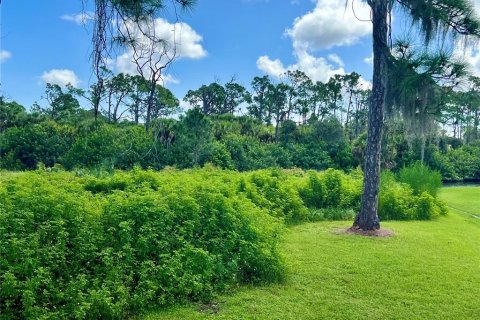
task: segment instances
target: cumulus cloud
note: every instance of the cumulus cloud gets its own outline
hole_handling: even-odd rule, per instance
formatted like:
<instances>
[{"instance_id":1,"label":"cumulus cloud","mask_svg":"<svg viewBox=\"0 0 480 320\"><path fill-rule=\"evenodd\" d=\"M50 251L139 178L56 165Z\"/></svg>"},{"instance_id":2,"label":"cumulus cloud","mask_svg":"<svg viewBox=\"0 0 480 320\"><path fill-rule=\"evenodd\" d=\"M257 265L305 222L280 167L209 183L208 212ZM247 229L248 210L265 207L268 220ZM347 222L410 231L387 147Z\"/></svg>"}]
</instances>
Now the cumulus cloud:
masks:
<instances>
[{"instance_id":1,"label":"cumulus cloud","mask_svg":"<svg viewBox=\"0 0 480 320\"><path fill-rule=\"evenodd\" d=\"M261 56L257 61L257 65L258 69L271 76L278 78L288 70L298 70L302 71L314 81L320 81L325 82L331 77L336 74L345 74L345 71L343 67L338 65L338 61L334 62L337 66L332 65L328 60L322 57L316 57L304 51L296 52L297 63L285 67L279 59L272 60L267 56ZM333 55L337 57L339 56Z\"/></svg>"},{"instance_id":2,"label":"cumulus cloud","mask_svg":"<svg viewBox=\"0 0 480 320\"><path fill-rule=\"evenodd\" d=\"M0 63L2 63L11 58L11 53L8 51L4 50L0 50Z\"/></svg>"},{"instance_id":3,"label":"cumulus cloud","mask_svg":"<svg viewBox=\"0 0 480 320\"><path fill-rule=\"evenodd\" d=\"M355 17L368 19L370 15L370 7L361 1L354 1L355 16L351 7L345 8L345 2L337 0L317 0L315 8L304 15L295 19L292 27L286 30L285 34L292 39L293 53L297 63L286 66L278 59L272 59L267 56L260 56L257 61L257 68L266 73L276 77L288 70L301 70L313 80L325 82L335 74L345 74L344 63L339 55L332 53L324 57L314 55L317 51L328 49L333 47L353 45L363 37L371 34L371 23L361 21Z\"/></svg>"},{"instance_id":4,"label":"cumulus cloud","mask_svg":"<svg viewBox=\"0 0 480 320\"><path fill-rule=\"evenodd\" d=\"M342 59L336 54L329 54L328 56L328 60L330 60L332 62L336 63L338 66L343 67L344 67L344 63Z\"/></svg>"},{"instance_id":5,"label":"cumulus cloud","mask_svg":"<svg viewBox=\"0 0 480 320\"><path fill-rule=\"evenodd\" d=\"M331 77L336 74L345 74L345 69L341 66L335 66L328 62L326 58L320 57L316 57L309 53L304 51L296 52L298 63L290 67L292 69L297 69L302 71L306 73L312 80L325 82Z\"/></svg>"},{"instance_id":6,"label":"cumulus cloud","mask_svg":"<svg viewBox=\"0 0 480 320\"><path fill-rule=\"evenodd\" d=\"M362 88L362 89L367 90L365 89L369 89L371 90L373 85L372 82L367 80L362 77L359 78L359 83Z\"/></svg>"},{"instance_id":7,"label":"cumulus cloud","mask_svg":"<svg viewBox=\"0 0 480 320\"><path fill-rule=\"evenodd\" d=\"M273 76L278 78L279 77L287 71L282 62L278 59L273 60L269 58L270 57L265 55L258 58L256 64L258 69L269 75Z\"/></svg>"},{"instance_id":8,"label":"cumulus cloud","mask_svg":"<svg viewBox=\"0 0 480 320\"><path fill-rule=\"evenodd\" d=\"M480 16L480 0L474 0L473 3L475 9L478 16Z\"/></svg>"},{"instance_id":9,"label":"cumulus cloud","mask_svg":"<svg viewBox=\"0 0 480 320\"><path fill-rule=\"evenodd\" d=\"M84 25L88 23L90 21L94 19L94 13L92 12L81 12L83 13L73 14L66 14L61 16L61 19L64 20L68 21L73 22L79 25Z\"/></svg>"},{"instance_id":10,"label":"cumulus cloud","mask_svg":"<svg viewBox=\"0 0 480 320\"><path fill-rule=\"evenodd\" d=\"M353 11L350 6L345 9L345 1L333 0L318 0L314 9L303 16L296 18L292 28L286 30L286 35L292 38L294 48L298 50L304 50L313 51L325 49L329 49L336 46L352 45L356 43L363 37L370 34L372 30L372 23L361 21L356 17L366 20L370 18L370 8L364 1L353 1Z\"/></svg>"},{"instance_id":11,"label":"cumulus cloud","mask_svg":"<svg viewBox=\"0 0 480 320\"><path fill-rule=\"evenodd\" d=\"M55 84L62 86L67 86L65 85L70 84L75 87L79 86L80 81L78 77L76 75L72 70L64 69L53 69L47 72L44 72L41 78L44 83L48 83Z\"/></svg>"},{"instance_id":12,"label":"cumulus cloud","mask_svg":"<svg viewBox=\"0 0 480 320\"><path fill-rule=\"evenodd\" d=\"M121 72L131 74L138 74L137 65L134 61L134 58L138 58L140 64L147 62L144 66L148 67L147 59L142 57L142 55L147 56L153 45L156 52L152 57L152 61L159 66L167 64L168 59L174 56L178 59L199 59L204 57L208 54L201 44L203 37L187 24L182 22L172 24L163 19L159 18L154 20L154 30L156 37L165 41L159 44L152 44L149 39L142 34L139 30L135 28L133 23L129 24L129 28L136 42L137 50L137 55L135 55L135 51L131 48L126 49L126 51L110 62L117 72ZM166 83L178 83L178 80L174 78L170 75L166 75L163 80Z\"/></svg>"}]
</instances>

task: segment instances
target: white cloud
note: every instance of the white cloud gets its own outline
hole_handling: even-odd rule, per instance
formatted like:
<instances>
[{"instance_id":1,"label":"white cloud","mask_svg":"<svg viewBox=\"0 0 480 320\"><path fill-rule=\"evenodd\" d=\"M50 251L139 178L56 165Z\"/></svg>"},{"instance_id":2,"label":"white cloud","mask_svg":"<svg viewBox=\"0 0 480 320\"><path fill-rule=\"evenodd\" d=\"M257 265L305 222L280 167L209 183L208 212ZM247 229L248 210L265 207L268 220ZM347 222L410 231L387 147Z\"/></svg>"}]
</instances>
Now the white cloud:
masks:
<instances>
[{"instance_id":1,"label":"white cloud","mask_svg":"<svg viewBox=\"0 0 480 320\"><path fill-rule=\"evenodd\" d=\"M257 65L258 69L271 76L278 78L288 70L298 70L302 71L314 81L320 81L325 82L331 77L336 74L345 74L345 70L340 66L336 67L331 64L324 57L316 57L304 51L296 52L297 63L285 67L279 59L272 60L267 56L261 56L257 61Z\"/></svg>"},{"instance_id":2,"label":"white cloud","mask_svg":"<svg viewBox=\"0 0 480 320\"><path fill-rule=\"evenodd\" d=\"M278 78L279 77L288 70L284 67L282 62L278 59L273 60L268 57L268 56L265 55L258 58L256 64L258 69L269 75L273 76Z\"/></svg>"},{"instance_id":3,"label":"white cloud","mask_svg":"<svg viewBox=\"0 0 480 320\"><path fill-rule=\"evenodd\" d=\"M75 14L66 14L61 16L61 19L64 20L68 21L73 22L79 25L84 25L88 23L90 21L94 19L94 13L92 12L81 12L83 13Z\"/></svg>"},{"instance_id":4,"label":"white cloud","mask_svg":"<svg viewBox=\"0 0 480 320\"><path fill-rule=\"evenodd\" d=\"M298 61L296 65L291 66L291 69L297 69L302 71L306 74L314 81L321 81L323 82L328 81L329 78L336 74L345 74L345 69L341 66L336 67L329 63L325 58L321 57L315 57L307 52L301 51L296 53L297 59Z\"/></svg>"},{"instance_id":5,"label":"white cloud","mask_svg":"<svg viewBox=\"0 0 480 320\"><path fill-rule=\"evenodd\" d=\"M473 3L473 5L478 16L480 16L480 0L474 0Z\"/></svg>"},{"instance_id":6,"label":"white cloud","mask_svg":"<svg viewBox=\"0 0 480 320\"><path fill-rule=\"evenodd\" d=\"M314 56L314 52L338 46L346 46L355 44L363 37L371 34L371 22L363 22L356 18L369 19L370 15L370 7L362 1L353 1L355 16L350 5L346 9L345 1L335 0L317 0L315 8L306 14L295 19L292 28L286 30L285 34L292 39L293 54L297 62L286 67L279 59L272 60L267 56L261 56L257 61L257 67L265 73L276 77L287 70L299 70L304 72L314 81L326 81L335 74L345 74L344 61L336 54L332 53L325 57Z\"/></svg>"},{"instance_id":7,"label":"white cloud","mask_svg":"<svg viewBox=\"0 0 480 320\"><path fill-rule=\"evenodd\" d=\"M453 55L455 59L466 62L470 66L469 70L472 74L476 76L480 76L480 44L473 42L467 42L459 40L460 41L456 41L453 52Z\"/></svg>"},{"instance_id":8,"label":"white cloud","mask_svg":"<svg viewBox=\"0 0 480 320\"><path fill-rule=\"evenodd\" d=\"M11 53L8 51L4 50L0 50L0 63L2 63L11 58Z\"/></svg>"},{"instance_id":9,"label":"white cloud","mask_svg":"<svg viewBox=\"0 0 480 320\"><path fill-rule=\"evenodd\" d=\"M305 50L312 51L331 48L337 46L353 45L359 41L361 37L371 34L372 26L371 22L367 21L361 21L357 18L368 20L370 17L370 8L364 1L354 1L350 0L349 3L353 3L353 10L350 5L345 8L345 1L339 0L318 0L314 9L303 16L296 18L291 29L286 29L286 34L291 37L293 41L293 45L296 50Z\"/></svg>"},{"instance_id":10,"label":"white cloud","mask_svg":"<svg viewBox=\"0 0 480 320\"><path fill-rule=\"evenodd\" d=\"M372 52L371 56L367 57L363 59L363 62L371 66L373 66L373 54Z\"/></svg>"},{"instance_id":11,"label":"white cloud","mask_svg":"<svg viewBox=\"0 0 480 320\"><path fill-rule=\"evenodd\" d=\"M64 69L53 69L51 70L43 73L41 77L42 81L46 83L56 84L62 86L67 86L65 85L70 84L75 87L79 86L80 81L78 77L76 75L72 70Z\"/></svg>"},{"instance_id":12,"label":"white cloud","mask_svg":"<svg viewBox=\"0 0 480 320\"><path fill-rule=\"evenodd\" d=\"M335 63L340 67L344 67L344 63L342 59L336 54L329 54L328 56L328 60L329 60Z\"/></svg>"},{"instance_id":13,"label":"white cloud","mask_svg":"<svg viewBox=\"0 0 480 320\"><path fill-rule=\"evenodd\" d=\"M169 57L175 56L178 59L199 59L205 57L207 54L201 43L203 39L195 30L185 23L177 23L173 24L163 19L154 19L154 30L156 37L165 41L161 44L153 44L154 48L157 53L152 56L152 61L159 62L158 66L165 65ZM134 49L128 48L125 52L110 62L117 72L121 72L131 74L138 74L137 66L134 62ZM145 55L152 47L152 43L134 27L133 23L129 25L133 36L136 40L138 52L142 51L143 47ZM178 80L169 75L165 75L163 81L166 83L178 83ZM146 62L146 59L140 58L140 63ZM166 49L166 55L159 54ZM147 62L146 67L149 67Z\"/></svg>"},{"instance_id":14,"label":"white cloud","mask_svg":"<svg viewBox=\"0 0 480 320\"><path fill-rule=\"evenodd\" d=\"M359 83L362 88L362 89L366 90L367 89L372 89L373 84L372 83L372 82L367 80L362 77L359 78Z\"/></svg>"},{"instance_id":15,"label":"white cloud","mask_svg":"<svg viewBox=\"0 0 480 320\"><path fill-rule=\"evenodd\" d=\"M179 106L182 111L186 111L194 108L193 107L193 106L187 102L182 99L180 99L180 101Z\"/></svg>"}]
</instances>

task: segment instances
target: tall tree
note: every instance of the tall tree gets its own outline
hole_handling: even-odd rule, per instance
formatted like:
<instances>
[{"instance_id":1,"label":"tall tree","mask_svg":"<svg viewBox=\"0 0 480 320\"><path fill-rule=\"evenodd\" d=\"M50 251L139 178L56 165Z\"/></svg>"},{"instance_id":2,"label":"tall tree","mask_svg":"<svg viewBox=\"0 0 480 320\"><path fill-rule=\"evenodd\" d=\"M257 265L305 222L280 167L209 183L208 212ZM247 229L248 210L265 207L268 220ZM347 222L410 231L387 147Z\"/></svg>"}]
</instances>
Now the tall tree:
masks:
<instances>
[{"instance_id":1,"label":"tall tree","mask_svg":"<svg viewBox=\"0 0 480 320\"><path fill-rule=\"evenodd\" d=\"M237 83L232 80L225 84L224 87L225 93L224 108L223 108L226 113L234 114L242 103L246 102L247 103L251 102L251 98L250 94L246 89L246 88L241 85Z\"/></svg>"},{"instance_id":2,"label":"tall tree","mask_svg":"<svg viewBox=\"0 0 480 320\"><path fill-rule=\"evenodd\" d=\"M443 32L445 40L447 33L465 35L480 35L480 23L475 16L472 1L464 0L366 0L372 11L373 64L373 83L371 104L369 110L368 131L364 167L364 181L362 197L361 211L356 217L352 229L375 230L381 228L377 214L380 172L380 166L381 144L383 127L385 100L387 92L388 70L391 57L389 42L389 34L391 30L391 14L394 3L409 16L419 27L423 34L425 43L429 43L438 31Z\"/></svg>"},{"instance_id":3,"label":"tall tree","mask_svg":"<svg viewBox=\"0 0 480 320\"><path fill-rule=\"evenodd\" d=\"M154 106L157 86L161 81L164 69L173 62L177 55L175 39L175 33L172 41L161 38L161 32L158 32L155 19L159 13L170 5L178 22L178 9L189 9L195 4L195 0L95 0L94 30L92 39L93 45L93 52L92 57L94 70L97 77L96 89L99 97L105 89L103 69L107 64L115 44L123 47L131 51L133 63L135 64L137 71L148 83L148 93L146 103L146 114L145 127L148 132Z\"/></svg>"},{"instance_id":4,"label":"tall tree","mask_svg":"<svg viewBox=\"0 0 480 320\"><path fill-rule=\"evenodd\" d=\"M277 84L270 84L267 89L266 93L266 97L267 105L269 109L269 113L272 115L275 122L275 142L278 142L278 138L279 128L282 122L286 120L288 113L289 109L288 97L288 93L292 88L288 85L282 82Z\"/></svg>"},{"instance_id":5,"label":"tall tree","mask_svg":"<svg viewBox=\"0 0 480 320\"><path fill-rule=\"evenodd\" d=\"M64 92L60 85L47 83L45 93L45 98L49 105L45 111L45 113L49 115L51 119L56 120L65 120L70 117L76 114L80 107L78 100L73 95L71 87L67 87L67 92Z\"/></svg>"},{"instance_id":6,"label":"tall tree","mask_svg":"<svg viewBox=\"0 0 480 320\"><path fill-rule=\"evenodd\" d=\"M247 108L249 115L256 119L269 123L271 122L271 116L269 110L267 106L267 100L266 93L268 89L271 84L271 79L267 76L260 77L256 76L252 81L251 85L254 91L252 100L250 104Z\"/></svg>"},{"instance_id":7,"label":"tall tree","mask_svg":"<svg viewBox=\"0 0 480 320\"><path fill-rule=\"evenodd\" d=\"M437 125L436 121L440 116L446 100L445 96L446 88L452 88L466 78L467 72L467 67L465 63L455 60L452 55L443 51L433 52L422 52L408 40L399 40L394 43L392 51L393 55L390 70L390 79L395 77L396 81L389 81L387 103L387 115L394 117L398 115L402 118L405 125L405 133L416 138L420 141L420 160L423 165L426 141L427 135L433 133L436 129Z\"/></svg>"},{"instance_id":8,"label":"tall tree","mask_svg":"<svg viewBox=\"0 0 480 320\"><path fill-rule=\"evenodd\" d=\"M225 88L217 82L214 82L209 85L202 85L199 89L195 90L189 90L183 100L191 105L195 108L201 110L203 114L208 115L215 114L219 114L226 113L223 107L224 107L226 99L225 100L226 95Z\"/></svg>"}]
</instances>

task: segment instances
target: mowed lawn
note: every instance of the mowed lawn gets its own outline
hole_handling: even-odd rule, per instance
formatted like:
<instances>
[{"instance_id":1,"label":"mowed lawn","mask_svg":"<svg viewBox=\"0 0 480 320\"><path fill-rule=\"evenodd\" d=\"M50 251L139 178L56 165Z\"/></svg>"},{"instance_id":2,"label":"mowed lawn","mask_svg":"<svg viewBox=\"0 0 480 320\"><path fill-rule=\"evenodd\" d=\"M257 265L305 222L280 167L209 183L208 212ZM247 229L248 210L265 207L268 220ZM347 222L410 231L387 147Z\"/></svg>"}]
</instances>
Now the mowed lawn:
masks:
<instances>
[{"instance_id":1,"label":"mowed lawn","mask_svg":"<svg viewBox=\"0 0 480 320\"><path fill-rule=\"evenodd\" d=\"M432 221L383 223L382 226L395 231L395 236L388 238L369 238L338 233L337 229L349 226L348 222L326 222L306 224L290 228L284 239L281 250L287 266L288 277L283 284L254 287L242 287L217 297L209 304L195 304L147 314L143 319L365 319L480 319L480 220L471 216L468 212L479 213L480 205L480 187L451 187L442 189L440 196L452 206L463 211L451 210L449 215Z\"/></svg>"}]
</instances>

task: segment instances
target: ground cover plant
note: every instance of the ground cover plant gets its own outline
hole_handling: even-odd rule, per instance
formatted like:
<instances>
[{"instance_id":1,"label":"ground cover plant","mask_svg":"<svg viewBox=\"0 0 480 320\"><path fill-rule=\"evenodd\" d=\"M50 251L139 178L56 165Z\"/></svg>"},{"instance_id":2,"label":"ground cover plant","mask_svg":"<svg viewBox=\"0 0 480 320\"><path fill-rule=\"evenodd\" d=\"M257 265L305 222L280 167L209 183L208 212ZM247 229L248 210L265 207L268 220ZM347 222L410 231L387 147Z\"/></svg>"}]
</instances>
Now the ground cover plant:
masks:
<instances>
[{"instance_id":1,"label":"ground cover plant","mask_svg":"<svg viewBox=\"0 0 480 320\"><path fill-rule=\"evenodd\" d=\"M312 171L268 169L241 173L208 166L202 169L182 170L169 169L158 172L136 168L130 171L89 172L85 171L66 172L58 168L24 172L5 172L0 179L0 315L2 319L103 318L120 318L154 307L194 301L208 301L217 293L242 284L281 282L285 275L285 266L277 248L286 227L310 221L331 220L351 220L359 206L362 174L358 169L348 173L332 169L321 172ZM382 207L385 219L431 219L439 214L439 200L426 193L416 195L408 184L400 183L390 173L387 187L381 191L387 197L401 195L401 201L389 202L388 208Z\"/></svg>"},{"instance_id":2,"label":"ground cover plant","mask_svg":"<svg viewBox=\"0 0 480 320\"><path fill-rule=\"evenodd\" d=\"M257 287L243 287L228 294L218 296L208 304L195 304L188 306L179 306L158 312L153 312L139 318L147 320L168 319L320 319L476 319L480 313L480 307L476 302L480 293L478 267L480 263L480 221L464 211L477 212L480 207L480 187L451 187L442 189L438 195L449 205L462 207L462 211L451 210L449 214L432 221L407 221L385 222L384 226L394 231L396 236L385 238L370 238L335 232L350 225L345 222L322 222L298 225L290 228L280 246L280 251L287 267L286 282Z\"/></svg>"},{"instance_id":3,"label":"ground cover plant","mask_svg":"<svg viewBox=\"0 0 480 320\"><path fill-rule=\"evenodd\" d=\"M66 172L58 169L19 173L4 173L0 180L0 266L1 274L0 297L2 318L117 318L153 306L163 306L179 302L208 300L215 293L240 283L262 283L282 280L284 273L282 260L279 256L277 246L286 226L308 221L351 219L358 208L361 189L361 172L355 171L348 174L332 169L322 172L272 169L241 173L207 167L203 169L180 171L172 169L156 172L136 168L128 172L117 171L89 173L84 171ZM436 200L432 196L426 200L408 191L404 198L412 203L414 209L423 208L427 218L434 217ZM407 186L392 179L391 183L408 190Z\"/></svg>"},{"instance_id":4,"label":"ground cover plant","mask_svg":"<svg viewBox=\"0 0 480 320\"><path fill-rule=\"evenodd\" d=\"M70 173L51 173L43 172L8 174L2 180L0 191L0 319L119 318L152 305L164 305L179 301L207 299L214 291L236 283L278 281L282 276L282 265L276 249L277 239L283 228L282 223L242 194L235 191L228 174L203 173L165 173L159 178L154 172L134 171L100 178L90 176L80 177ZM203 178L208 174L208 184Z\"/></svg>"}]
</instances>

